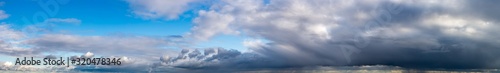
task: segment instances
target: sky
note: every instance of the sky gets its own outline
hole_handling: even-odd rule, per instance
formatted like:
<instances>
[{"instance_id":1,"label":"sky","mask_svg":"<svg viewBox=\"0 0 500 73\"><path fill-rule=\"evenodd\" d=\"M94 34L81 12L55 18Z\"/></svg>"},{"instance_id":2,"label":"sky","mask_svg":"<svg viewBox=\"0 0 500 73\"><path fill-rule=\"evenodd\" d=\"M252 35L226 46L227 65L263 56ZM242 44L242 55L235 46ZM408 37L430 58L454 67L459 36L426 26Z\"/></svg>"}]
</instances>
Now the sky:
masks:
<instances>
[{"instance_id":1,"label":"sky","mask_svg":"<svg viewBox=\"0 0 500 73\"><path fill-rule=\"evenodd\" d=\"M0 70L7 71L14 70L43 71L75 71L118 72L124 71L141 72L171 72L226 71L272 69L301 68L322 68L326 66L364 66L377 65L417 69L496 69L500 68L500 39L499 27L500 7L495 0L475 0L471 1L463 0L332 0L0 0ZM122 66L91 65L85 66L33 66L11 65L18 57L33 57L37 58L60 57L100 57L121 58L125 61Z\"/></svg>"}]
</instances>

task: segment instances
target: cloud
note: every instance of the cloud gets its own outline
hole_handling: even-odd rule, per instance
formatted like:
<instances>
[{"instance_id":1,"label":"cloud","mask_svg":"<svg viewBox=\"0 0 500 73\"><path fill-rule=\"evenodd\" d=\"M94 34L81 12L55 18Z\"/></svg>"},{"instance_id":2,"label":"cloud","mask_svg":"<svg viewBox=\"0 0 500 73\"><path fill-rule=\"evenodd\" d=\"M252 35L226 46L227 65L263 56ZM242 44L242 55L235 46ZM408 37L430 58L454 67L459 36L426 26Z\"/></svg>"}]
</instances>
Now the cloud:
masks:
<instances>
[{"instance_id":1,"label":"cloud","mask_svg":"<svg viewBox=\"0 0 500 73\"><path fill-rule=\"evenodd\" d=\"M45 34L38 37L29 39L23 42L25 43L34 46L32 49L37 52L51 53L54 52L65 52L84 53L80 56L71 56L70 59L81 58L92 58L98 55L104 58L112 58L121 59L121 65L112 65L108 66L102 65L75 66L69 70L89 72L95 71L104 72L121 72L125 71L132 72L147 72L155 63L159 63L161 55L173 55L178 53L173 51L173 48L167 48L172 47L181 46L182 42L177 42L173 39L180 39L176 36L158 37L140 36L126 35L118 36L120 35L100 36L83 36L64 34Z\"/></svg>"},{"instance_id":2,"label":"cloud","mask_svg":"<svg viewBox=\"0 0 500 73\"><path fill-rule=\"evenodd\" d=\"M55 59L59 58L54 55L48 55L43 58L54 59Z\"/></svg>"},{"instance_id":3,"label":"cloud","mask_svg":"<svg viewBox=\"0 0 500 73\"><path fill-rule=\"evenodd\" d=\"M21 65L14 65L14 63L10 62L0 62L0 70L5 71L40 71L44 70L42 68L38 68L33 66Z\"/></svg>"},{"instance_id":4,"label":"cloud","mask_svg":"<svg viewBox=\"0 0 500 73\"><path fill-rule=\"evenodd\" d=\"M91 58L95 55L93 53L89 52L86 53L80 57L84 58Z\"/></svg>"},{"instance_id":5,"label":"cloud","mask_svg":"<svg viewBox=\"0 0 500 73\"><path fill-rule=\"evenodd\" d=\"M50 18L43 21L43 22L32 24L27 26L22 29L25 33L43 33L52 32L54 31L54 27L56 27L58 25L63 25L68 24L77 25L81 24L81 20L74 18Z\"/></svg>"},{"instance_id":6,"label":"cloud","mask_svg":"<svg viewBox=\"0 0 500 73\"><path fill-rule=\"evenodd\" d=\"M7 14L5 14L7 13L3 10L0 10L0 20L2 20L7 18L11 15Z\"/></svg>"},{"instance_id":7,"label":"cloud","mask_svg":"<svg viewBox=\"0 0 500 73\"><path fill-rule=\"evenodd\" d=\"M498 30L494 28L498 23L494 17L475 16L482 13L488 13L494 15L494 11L484 10L480 13L471 12L470 9L482 9L474 3L487 3L489 2L447 1L365 1L331 0L304 1L296 0L270 0L268 3L263 0L222 0L221 3L212 5L213 9L205 10L201 10L199 16L195 21L195 25L191 32L191 36L201 40L224 34L228 34L228 32L240 32L253 38L262 38L271 42L260 45L256 42L245 42L254 53L273 58L284 63L282 66L294 67L315 66L375 65L378 64L399 66L411 68L499 68L499 66L488 64L499 61L500 57L495 53L500 51L494 44L498 44L497 38L498 34ZM486 16L489 14L481 14Z\"/></svg>"},{"instance_id":8,"label":"cloud","mask_svg":"<svg viewBox=\"0 0 500 73\"><path fill-rule=\"evenodd\" d=\"M171 59L167 59L162 61L168 65L171 65L175 67L188 68L198 68L203 67L218 66L212 64L217 64L222 61L222 62L228 59L235 58L235 57L240 55L241 54L239 51L235 50L228 50L221 48L207 48L209 49L205 49L203 54L201 53L196 48L195 50L183 49L179 55L178 56Z\"/></svg>"},{"instance_id":9,"label":"cloud","mask_svg":"<svg viewBox=\"0 0 500 73\"><path fill-rule=\"evenodd\" d=\"M4 11L5 10L0 10L0 20L6 19L7 18L11 16ZM4 5L6 3L2 1L1 3L0 1L0 7Z\"/></svg>"},{"instance_id":10,"label":"cloud","mask_svg":"<svg viewBox=\"0 0 500 73\"><path fill-rule=\"evenodd\" d=\"M167 49L162 48L171 45L173 46L178 43L169 42L169 37L158 37L136 36L82 36L63 34L44 34L39 37L27 40L25 43L35 46L37 46L32 48L37 51L44 52L58 51L75 52L80 53L93 52L88 55L94 54L107 55L113 55L130 56L150 58L153 56L169 53Z\"/></svg>"},{"instance_id":11,"label":"cloud","mask_svg":"<svg viewBox=\"0 0 500 73\"><path fill-rule=\"evenodd\" d=\"M26 37L25 34L19 31L14 30L10 28L10 24L2 23L0 25L0 34L3 34L1 35L0 35L0 39L4 40L8 40L10 39L14 40L19 39Z\"/></svg>"},{"instance_id":12,"label":"cloud","mask_svg":"<svg viewBox=\"0 0 500 73\"><path fill-rule=\"evenodd\" d=\"M51 19L47 19L43 22L46 23L52 24L55 23L62 23L65 24L63 23L72 24L80 24L81 22L81 20L74 18L49 18Z\"/></svg>"},{"instance_id":13,"label":"cloud","mask_svg":"<svg viewBox=\"0 0 500 73\"><path fill-rule=\"evenodd\" d=\"M431 1L367 0L360 1L340 0L315 0L311 1L293 0L223 0L215 3L208 9L198 11L198 17L193 21L195 24L188 35L179 38L183 38L195 41L204 41L219 35L238 35L247 36L251 39L259 40L246 40L242 43L250 50L246 52L221 48L184 48L178 53L164 48L180 43L172 42L171 37L125 36L82 36L66 34L46 34L25 40L21 43L35 46L27 50L10 49L12 41L4 41L0 42L1 53L14 55L48 53L55 51L61 51L81 53L86 53L80 56L72 56L72 58L85 57L94 57L94 54L104 57L120 58L124 60L124 66L76 66L73 70L84 71L106 71L110 72L123 71L133 71L146 72L150 71L161 72L172 72L218 70L222 71L283 68L302 68L322 66L352 66L363 69L372 67L366 65L384 65L408 68L437 68L460 69L500 68L499 44L498 23L497 10L487 10L483 5L490 5L495 7L494 2L472 1ZM190 3L196 2L195 0L177 1L158 1L154 0L144 1L129 0L134 14L147 19L174 19L189 9ZM0 33L17 33L5 27L0 29ZM0 36L7 39L18 39L16 34ZM51 20L64 22L68 20Z\"/></svg>"},{"instance_id":14,"label":"cloud","mask_svg":"<svg viewBox=\"0 0 500 73\"><path fill-rule=\"evenodd\" d=\"M15 72L17 71L21 71L38 72L57 72L55 71L60 72L70 72L74 67L58 66L53 66L41 67L26 65L16 65L12 62L10 62L0 61L0 71L7 71L7 72L11 71Z\"/></svg>"},{"instance_id":15,"label":"cloud","mask_svg":"<svg viewBox=\"0 0 500 73\"><path fill-rule=\"evenodd\" d=\"M151 70L157 72L195 72L199 71L201 72L208 71L212 72L217 71L227 72L234 71L238 71L238 69L248 69L267 68L271 68L276 67L284 64L271 58L255 54L256 53L243 53L239 51L231 49L217 48L205 48L203 52L200 52L199 49L183 49L179 55L165 55L160 58L160 63L153 66ZM183 69L189 69L187 70L181 70Z\"/></svg>"},{"instance_id":16,"label":"cloud","mask_svg":"<svg viewBox=\"0 0 500 73\"><path fill-rule=\"evenodd\" d=\"M176 19L178 18L180 14L182 14L186 11L190 9L190 3L196 2L199 0L144 0L146 1L138 0L127 0L127 1L132 9L132 13L142 18L147 19Z\"/></svg>"},{"instance_id":17,"label":"cloud","mask_svg":"<svg viewBox=\"0 0 500 73\"><path fill-rule=\"evenodd\" d=\"M42 68L29 66L5 66L0 70L28 71L66 71L73 70L80 71L97 70L120 71L139 71L146 70L150 67L152 63L160 63L159 57L162 55L172 55L177 53L172 51L173 46L174 47L183 45L183 43L177 41L183 37L175 36L156 37L150 36L119 35L99 36L82 36L66 34L41 34L34 37L27 37L26 33L16 30L12 29L8 24L3 23L0 26L0 33L4 35L0 35L0 54L5 55L17 57L26 57L49 58L55 58L60 55L42 55L45 53L67 52L78 53L84 53L84 55L78 56L72 56L71 59L80 58L90 58L94 57L94 54L97 54L107 58L121 58L123 66L72 66L68 67L52 66L47 66Z\"/></svg>"},{"instance_id":18,"label":"cloud","mask_svg":"<svg viewBox=\"0 0 500 73\"><path fill-rule=\"evenodd\" d=\"M233 30L229 24L234 20L233 16L229 15L220 14L213 11L199 11L200 17L197 17L194 21L194 23L197 25L190 29L194 32L187 34L188 38L192 38L196 41L197 40L206 41L213 36L221 34L238 34L239 32Z\"/></svg>"},{"instance_id":19,"label":"cloud","mask_svg":"<svg viewBox=\"0 0 500 73\"><path fill-rule=\"evenodd\" d=\"M12 62L0 62L1 66L0 64L0 70L5 70L10 69L8 68L14 66Z\"/></svg>"},{"instance_id":20,"label":"cloud","mask_svg":"<svg viewBox=\"0 0 500 73\"><path fill-rule=\"evenodd\" d=\"M13 56L30 56L40 53L31 49L27 49L21 46L25 45L21 43L20 44L21 40L27 36L25 34L19 31L12 29L11 29L9 24L1 23L0 26L0 34L3 34L1 35L0 36L0 54L8 55Z\"/></svg>"}]
</instances>

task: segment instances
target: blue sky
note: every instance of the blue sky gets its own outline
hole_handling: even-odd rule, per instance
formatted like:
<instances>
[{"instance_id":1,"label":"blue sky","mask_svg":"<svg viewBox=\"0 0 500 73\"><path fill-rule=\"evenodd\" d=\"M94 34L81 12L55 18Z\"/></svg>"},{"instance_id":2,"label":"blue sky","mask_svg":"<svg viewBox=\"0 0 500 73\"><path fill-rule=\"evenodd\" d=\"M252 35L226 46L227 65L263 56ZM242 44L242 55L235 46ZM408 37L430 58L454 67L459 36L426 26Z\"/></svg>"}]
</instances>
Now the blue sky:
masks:
<instances>
[{"instance_id":1,"label":"blue sky","mask_svg":"<svg viewBox=\"0 0 500 73\"><path fill-rule=\"evenodd\" d=\"M81 0L75 0L68 3L69 4L59 5L60 8L56 15L49 18L76 18L82 21L81 25L59 25L54 29L59 30L64 30L69 31L76 34L89 35L105 35L111 33L126 33L144 35L154 35L158 36L173 35L181 35L189 31L189 30L192 25L191 21L193 17L189 17L173 20L164 21L160 20L144 20L133 16L130 12L128 5L125 1L117 0L100 1L100 3L95 3L95 1ZM25 0L8 0L2 8L7 11L12 15L10 18L5 20L6 21L14 23L20 27L23 25L30 25L30 23L23 23L22 18L25 17L29 20L31 20L35 13L40 11L43 12L42 8L37 3L37 1ZM39 22L32 22L35 23L41 23ZM95 32L88 32L93 31Z\"/></svg>"},{"instance_id":2,"label":"blue sky","mask_svg":"<svg viewBox=\"0 0 500 73\"><path fill-rule=\"evenodd\" d=\"M332 67L344 66L362 69L374 65L381 68L434 69L500 69L500 51L499 28L500 6L497 1L449 1L419 0L295 0L1 0L0 5L0 72L7 70L45 70L54 71L58 70L73 71L136 72L222 72L243 70L288 69L328 69ZM74 57L95 58L99 57L122 58L125 62L120 66L92 65L81 66L73 65L69 67L49 66L42 66L36 69L30 66L12 65L13 60L20 57L50 58L55 57Z\"/></svg>"},{"instance_id":3,"label":"blue sky","mask_svg":"<svg viewBox=\"0 0 500 73\"><path fill-rule=\"evenodd\" d=\"M160 19L144 19L134 15L131 11L129 5L126 1L118 0L113 0L99 1L99 3L95 3L95 0L68 0L68 4L61 4L59 7L59 11L52 17L49 16L49 18L75 18L82 21L80 24L58 24L53 27L51 27L54 33L62 33L79 35L86 36L97 36L119 34L137 35L150 36L161 36L184 35L189 32L193 25L192 20L197 16L196 11L189 11L185 12L176 19L170 19L166 20ZM11 15L8 19L2 20L4 22L11 23L13 28L17 28L18 30L22 30L22 28L31 25L35 25L44 21L41 17L39 22L33 22L37 20L34 20L33 18L37 12L47 13L41 7L38 3L40 1L22 0L7 0L1 8ZM212 41L206 41L197 45L203 47L224 47L242 50L244 50L241 42L243 42L243 37L232 35L225 35L218 37ZM26 19L30 22L26 22L22 19ZM200 7L196 9L202 9L205 7ZM40 26L44 26L42 23Z\"/></svg>"}]
</instances>

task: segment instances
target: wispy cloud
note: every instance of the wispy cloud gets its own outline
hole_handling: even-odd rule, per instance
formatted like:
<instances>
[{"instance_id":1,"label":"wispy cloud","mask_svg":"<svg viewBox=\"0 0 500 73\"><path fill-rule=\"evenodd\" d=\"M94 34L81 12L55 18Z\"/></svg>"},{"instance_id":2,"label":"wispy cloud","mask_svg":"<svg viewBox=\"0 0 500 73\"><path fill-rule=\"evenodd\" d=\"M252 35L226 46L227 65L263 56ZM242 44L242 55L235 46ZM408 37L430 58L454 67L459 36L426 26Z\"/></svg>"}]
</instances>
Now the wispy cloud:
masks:
<instances>
[{"instance_id":1,"label":"wispy cloud","mask_svg":"<svg viewBox=\"0 0 500 73\"><path fill-rule=\"evenodd\" d=\"M127 0L127 1L132 9L132 13L142 18L147 19L165 19L169 20L172 19L176 19L187 10L191 9L189 5L193 2L200 1L198 0L175 0L177 1L171 0L148 0L144 1L140 0Z\"/></svg>"},{"instance_id":2,"label":"wispy cloud","mask_svg":"<svg viewBox=\"0 0 500 73\"><path fill-rule=\"evenodd\" d=\"M49 18L51 19L47 19L43 22L46 23L63 23L72 24L76 24L77 25L81 23L81 20L74 18Z\"/></svg>"}]
</instances>

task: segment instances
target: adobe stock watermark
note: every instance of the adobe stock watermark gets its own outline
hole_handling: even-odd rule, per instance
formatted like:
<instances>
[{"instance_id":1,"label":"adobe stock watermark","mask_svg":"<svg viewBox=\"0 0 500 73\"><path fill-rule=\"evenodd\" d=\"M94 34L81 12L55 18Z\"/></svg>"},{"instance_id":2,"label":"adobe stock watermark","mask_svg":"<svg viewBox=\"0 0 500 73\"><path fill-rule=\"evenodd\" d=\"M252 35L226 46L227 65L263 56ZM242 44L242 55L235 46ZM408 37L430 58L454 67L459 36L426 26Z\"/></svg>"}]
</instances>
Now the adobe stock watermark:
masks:
<instances>
[{"instance_id":1,"label":"adobe stock watermark","mask_svg":"<svg viewBox=\"0 0 500 73\"><path fill-rule=\"evenodd\" d=\"M370 38L369 36L363 36L362 33L366 33L371 30L375 28L378 28L388 26L388 22L391 22L394 15L400 14L403 9L403 6L399 3L388 2L388 3L376 8L377 9L381 9L377 11L379 13L376 15L371 17L374 19L368 20L368 22L363 25L365 25L364 28L361 29L359 33L354 35L352 42L354 42L353 46L340 46L341 49L343 53L344 57L347 62L347 63L351 63L351 56L355 53L359 53L362 51L358 49L361 48L365 48L371 43Z\"/></svg>"},{"instance_id":2,"label":"adobe stock watermark","mask_svg":"<svg viewBox=\"0 0 500 73\"><path fill-rule=\"evenodd\" d=\"M38 3L37 4L41 7L42 11L38 11L33 14L31 18L25 17L24 15L21 19L23 23L24 21L24 24L33 24L41 22L44 22L45 20L55 16L59 13L60 9L60 6L69 3L70 0L33 0ZM40 26L48 26L45 24L40 24L42 25L37 25ZM30 20L31 19L31 22Z\"/></svg>"}]
</instances>

